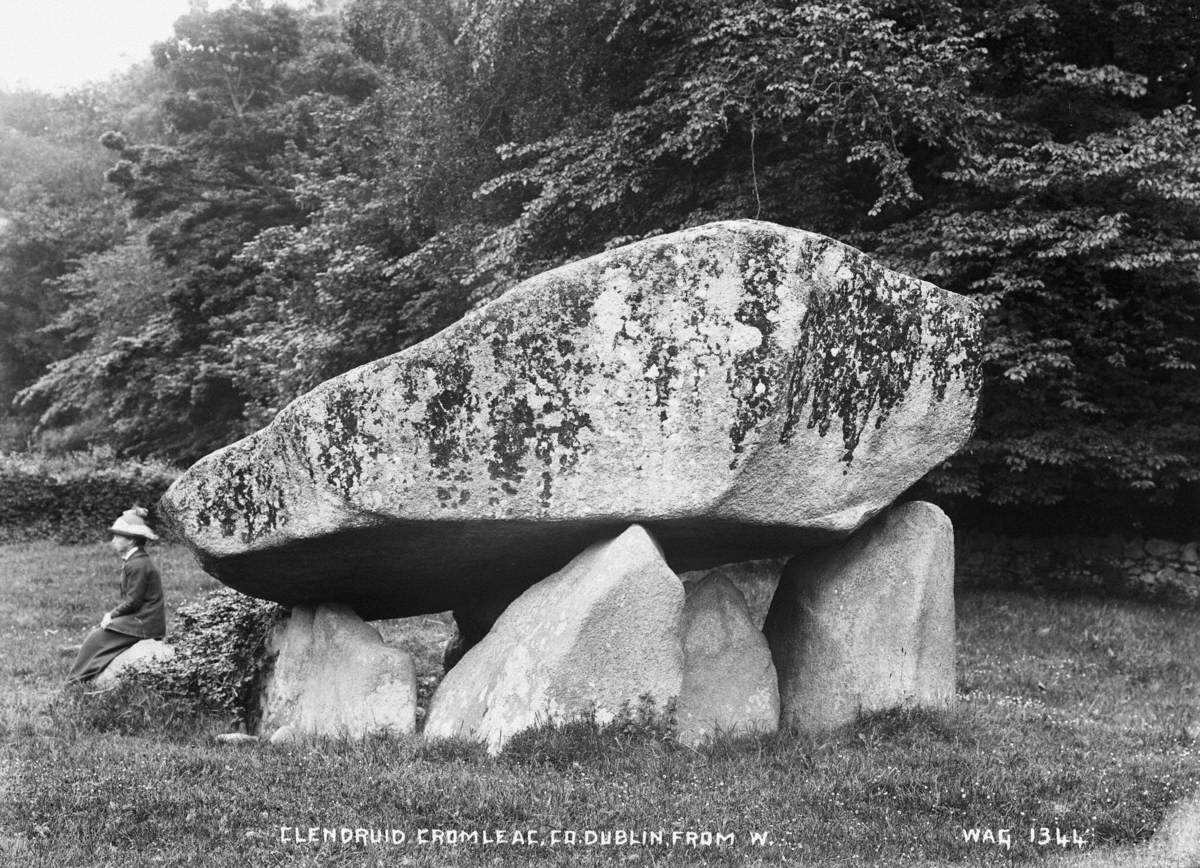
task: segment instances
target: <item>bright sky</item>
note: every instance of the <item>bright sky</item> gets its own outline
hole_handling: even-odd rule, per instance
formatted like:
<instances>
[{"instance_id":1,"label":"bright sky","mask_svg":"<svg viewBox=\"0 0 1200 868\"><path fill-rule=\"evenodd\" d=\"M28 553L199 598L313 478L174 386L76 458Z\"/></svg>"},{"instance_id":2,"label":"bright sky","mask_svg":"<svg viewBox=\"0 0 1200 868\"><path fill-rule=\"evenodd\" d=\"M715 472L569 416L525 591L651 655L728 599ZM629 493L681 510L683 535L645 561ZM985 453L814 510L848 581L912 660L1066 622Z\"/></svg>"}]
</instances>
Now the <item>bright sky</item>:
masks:
<instances>
[{"instance_id":1,"label":"bright sky","mask_svg":"<svg viewBox=\"0 0 1200 868\"><path fill-rule=\"evenodd\" d=\"M0 0L0 89L21 85L43 90L62 91L89 81L97 81L148 57L151 44L171 36L173 22L189 10L189 0ZM229 0L210 0L208 7L213 9L228 5Z\"/></svg>"}]
</instances>

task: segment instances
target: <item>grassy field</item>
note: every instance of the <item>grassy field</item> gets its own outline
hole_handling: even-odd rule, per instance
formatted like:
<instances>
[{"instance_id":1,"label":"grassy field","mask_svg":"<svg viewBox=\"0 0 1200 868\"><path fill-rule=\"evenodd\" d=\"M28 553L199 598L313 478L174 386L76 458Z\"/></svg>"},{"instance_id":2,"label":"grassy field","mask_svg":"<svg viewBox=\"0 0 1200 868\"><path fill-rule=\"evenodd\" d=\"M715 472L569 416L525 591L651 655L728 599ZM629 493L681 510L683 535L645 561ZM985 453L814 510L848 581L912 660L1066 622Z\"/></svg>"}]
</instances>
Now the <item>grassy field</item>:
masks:
<instances>
[{"instance_id":1,"label":"grassy field","mask_svg":"<svg viewBox=\"0 0 1200 868\"><path fill-rule=\"evenodd\" d=\"M424 744L414 739L375 739L356 744L329 742L286 747L221 745L212 740L227 724L133 690L91 695L59 690L70 653L116 596L117 563L103 545L69 547L34 543L0 547L0 613L8 643L0 668L0 788L0 863L18 865L597 865L622 864L983 865L1045 862L1062 852L1054 831L1084 842L1081 851L1146 840L1171 804L1200 787L1200 613L1119 601L972 591L958 600L960 706L952 715L884 715L831 735L745 738L694 751L676 746L651 724L600 730L586 724L519 737L496 759L465 743ZM385 636L417 652L421 672L433 674L446 619L436 617L384 624ZM215 586L178 548L157 549L172 609ZM328 828L338 838L359 828L375 831L375 842L320 841ZM999 829L1011 830L1012 848L993 842ZM459 833L480 841L449 843Z\"/></svg>"}]
</instances>

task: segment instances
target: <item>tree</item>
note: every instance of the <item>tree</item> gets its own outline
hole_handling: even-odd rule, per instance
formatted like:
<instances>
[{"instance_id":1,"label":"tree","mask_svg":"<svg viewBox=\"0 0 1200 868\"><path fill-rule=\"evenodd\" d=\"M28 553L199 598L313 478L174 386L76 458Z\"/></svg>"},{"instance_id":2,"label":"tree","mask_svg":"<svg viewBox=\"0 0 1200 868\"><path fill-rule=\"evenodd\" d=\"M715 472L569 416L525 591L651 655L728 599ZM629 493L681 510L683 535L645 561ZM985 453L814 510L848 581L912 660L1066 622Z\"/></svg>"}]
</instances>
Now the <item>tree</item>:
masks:
<instances>
[{"instance_id":1,"label":"tree","mask_svg":"<svg viewBox=\"0 0 1200 868\"><path fill-rule=\"evenodd\" d=\"M0 142L0 257L0 399L0 417L9 417L9 437L18 437L22 425L9 408L15 394L38 376L43 366L54 357L58 347L41 331L64 306L56 283L80 257L110 245L125 232L121 203L102 184L103 152L93 144L56 134L58 105L50 98L34 100L28 93L4 100Z\"/></svg>"},{"instance_id":2,"label":"tree","mask_svg":"<svg viewBox=\"0 0 1200 868\"><path fill-rule=\"evenodd\" d=\"M60 359L36 387L24 393L27 405L44 410L46 425L74 420L102 401L121 410L104 435L120 451L192 460L246 431L245 393L235 347L253 328L256 265L240 257L243 247L264 230L303 223L305 214L295 195L293 168L309 148L316 113L363 98L375 84L371 73L346 50L327 18L305 19L287 7L247 4L211 12L195 11L176 22L174 38L154 48L155 63L166 81L160 107L166 140L140 143L117 131L106 133L101 142L121 158L106 176L121 192L157 265L153 270L160 306L134 333L120 336L114 347L103 348L104 334L97 332L73 355ZM92 260L81 278L94 300L116 295L105 260ZM149 274L140 242L113 253L117 258L135 256L139 274ZM97 352L105 355L104 377L88 377L86 373ZM60 331L71 332L77 325L68 316L58 323Z\"/></svg>"},{"instance_id":3,"label":"tree","mask_svg":"<svg viewBox=\"0 0 1200 868\"><path fill-rule=\"evenodd\" d=\"M880 233L878 253L916 274L976 297L988 315L987 384L978 432L967 451L929 479L935 491L1007 505L1058 505L1097 529L1114 517L1179 501L1200 481L1200 327L1200 128L1196 116L1196 49L1200 17L1175 4L1048 4L992 7L981 16L991 56L986 84L996 120L956 170L946 173L930 207Z\"/></svg>"},{"instance_id":4,"label":"tree","mask_svg":"<svg viewBox=\"0 0 1200 868\"><path fill-rule=\"evenodd\" d=\"M911 156L918 151L934 154L964 147L980 111L969 93L970 74L983 60L949 5L942 5L936 27L904 20L896 4L755 2L723 3L638 1L603 5L595 14L611 25L612 55L641 59L640 84L620 83L614 112L578 133L513 144L503 150L510 167L482 191L520 207L519 214L493 235L497 258L515 262L557 260L566 251L595 250L616 238L627 239L718 218L757 217L838 234L850 232L867 217L904 208L919 200L920 176ZM504 47L491 53L525 66L527 56ZM477 37L486 45L493 33ZM540 55L555 57L547 45Z\"/></svg>"},{"instance_id":5,"label":"tree","mask_svg":"<svg viewBox=\"0 0 1200 868\"><path fill-rule=\"evenodd\" d=\"M175 402L177 392L190 386L166 377L153 365L157 349L152 339L167 336L162 291L173 275L153 254L144 236L134 236L119 244L84 256L77 267L60 279L60 290L67 302L65 309L43 331L64 349L35 382L22 392L22 403L39 409L38 426L44 431L43 446L73 447L107 442L150 451L156 444L143 441L154 432L146 429L145 420L155 417L158 402Z\"/></svg>"},{"instance_id":6,"label":"tree","mask_svg":"<svg viewBox=\"0 0 1200 868\"><path fill-rule=\"evenodd\" d=\"M360 57L371 60L379 81L372 94L356 105L330 104L314 112L310 147L290 164L297 198L305 210L305 220L264 231L243 249L242 260L256 268L253 327L235 343L242 388L253 397L247 418L264 422L294 396L345 370L408 346L456 320L469 308L473 250L481 235L482 215L472 192L498 169L486 102L476 90L468 52L457 40L462 20L448 3L413 0L402 3L361 2L347 9L347 33Z\"/></svg>"}]
</instances>

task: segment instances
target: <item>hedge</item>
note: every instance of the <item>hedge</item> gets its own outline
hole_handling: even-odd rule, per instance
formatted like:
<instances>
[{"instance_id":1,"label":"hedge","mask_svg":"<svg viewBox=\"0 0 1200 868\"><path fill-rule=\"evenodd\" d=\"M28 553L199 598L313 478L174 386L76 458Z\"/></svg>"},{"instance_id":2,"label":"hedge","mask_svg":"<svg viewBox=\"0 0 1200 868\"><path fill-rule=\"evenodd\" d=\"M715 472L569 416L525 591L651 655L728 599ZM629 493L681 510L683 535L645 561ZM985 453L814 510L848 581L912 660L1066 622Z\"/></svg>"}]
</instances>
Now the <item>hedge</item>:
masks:
<instances>
[{"instance_id":1,"label":"hedge","mask_svg":"<svg viewBox=\"0 0 1200 868\"><path fill-rule=\"evenodd\" d=\"M25 453L0 455L0 544L41 538L71 543L98 541L106 537L105 530L124 511L136 504L150 509L149 524L158 531L163 525L154 511L158 501L180 471L165 464L116 459L108 454L97 452L50 457Z\"/></svg>"}]
</instances>

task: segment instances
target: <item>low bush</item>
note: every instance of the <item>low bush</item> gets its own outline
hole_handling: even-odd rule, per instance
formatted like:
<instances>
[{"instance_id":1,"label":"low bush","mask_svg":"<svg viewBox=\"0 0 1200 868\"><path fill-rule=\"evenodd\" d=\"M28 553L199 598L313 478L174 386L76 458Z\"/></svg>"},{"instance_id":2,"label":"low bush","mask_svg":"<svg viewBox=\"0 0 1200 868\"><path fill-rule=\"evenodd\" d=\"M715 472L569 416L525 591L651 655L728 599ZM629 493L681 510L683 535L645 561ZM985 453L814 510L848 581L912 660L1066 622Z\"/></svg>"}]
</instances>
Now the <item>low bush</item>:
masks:
<instances>
[{"instance_id":1,"label":"low bush","mask_svg":"<svg viewBox=\"0 0 1200 868\"><path fill-rule=\"evenodd\" d=\"M256 726L258 696L265 673L271 662L267 641L268 633L286 611L277 604L250 597L228 588L221 588L177 611L178 625L170 640L175 650L174 657L135 675L137 682L166 696L192 702L199 710L228 716L234 725Z\"/></svg>"},{"instance_id":2,"label":"low bush","mask_svg":"<svg viewBox=\"0 0 1200 868\"><path fill-rule=\"evenodd\" d=\"M0 544L38 538L49 538L64 543L95 541L116 517L135 504L151 510L150 524L157 529L162 526L153 509L178 474L177 470L163 463L116 459L110 452L96 451L52 457L28 453L0 454Z\"/></svg>"}]
</instances>

